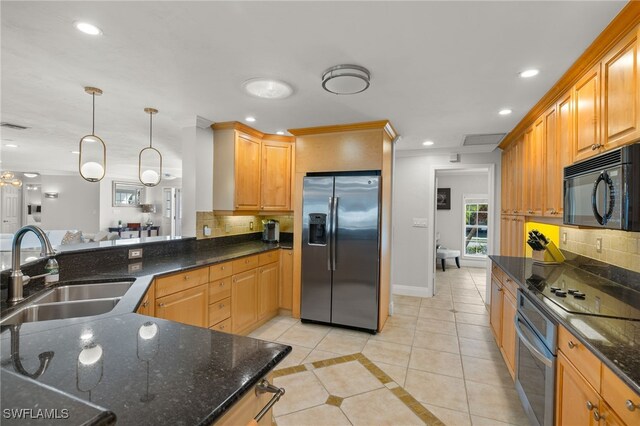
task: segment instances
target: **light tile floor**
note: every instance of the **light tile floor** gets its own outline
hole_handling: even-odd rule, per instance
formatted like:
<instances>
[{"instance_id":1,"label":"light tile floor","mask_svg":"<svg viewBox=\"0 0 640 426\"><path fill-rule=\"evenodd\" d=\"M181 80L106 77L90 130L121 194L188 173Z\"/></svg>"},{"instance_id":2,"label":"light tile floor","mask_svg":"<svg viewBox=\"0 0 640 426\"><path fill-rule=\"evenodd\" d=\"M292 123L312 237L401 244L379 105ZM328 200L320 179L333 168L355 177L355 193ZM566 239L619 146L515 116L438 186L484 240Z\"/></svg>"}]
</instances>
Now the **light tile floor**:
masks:
<instances>
[{"instance_id":1,"label":"light tile floor","mask_svg":"<svg viewBox=\"0 0 640 426\"><path fill-rule=\"evenodd\" d=\"M286 387L287 393L274 409L277 425L340 425L345 424L394 425L425 424L396 396L403 389L444 423L451 426L480 425L529 425L528 420L521 406L511 378L489 328L489 318L484 303L486 284L486 270L478 268L448 268L446 272L438 271L436 281L436 294L432 299L393 295L395 315L390 317L383 331L376 335L326 326L305 324L289 317L277 317L252 333L252 337L284 343L293 346L293 352L278 366L276 371L302 364L306 370L275 378L275 385ZM322 368L315 368L313 362L360 353L385 373L392 382L383 384L357 362L353 361Z\"/></svg>"}]
</instances>

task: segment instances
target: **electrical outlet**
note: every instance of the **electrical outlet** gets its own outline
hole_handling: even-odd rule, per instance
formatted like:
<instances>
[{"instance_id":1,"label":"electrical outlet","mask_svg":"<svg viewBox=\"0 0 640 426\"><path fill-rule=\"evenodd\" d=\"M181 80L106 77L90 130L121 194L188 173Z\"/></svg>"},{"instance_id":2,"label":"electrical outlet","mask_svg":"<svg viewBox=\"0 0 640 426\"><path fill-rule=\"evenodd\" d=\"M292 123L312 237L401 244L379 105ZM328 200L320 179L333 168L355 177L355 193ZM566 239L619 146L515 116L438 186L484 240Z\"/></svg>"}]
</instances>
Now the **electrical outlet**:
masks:
<instances>
[{"instance_id":1,"label":"electrical outlet","mask_svg":"<svg viewBox=\"0 0 640 426\"><path fill-rule=\"evenodd\" d=\"M142 258L143 254L143 249L141 248L137 248L139 249L130 249L128 252L128 259L135 259Z\"/></svg>"},{"instance_id":2,"label":"electrical outlet","mask_svg":"<svg viewBox=\"0 0 640 426\"><path fill-rule=\"evenodd\" d=\"M254 223L255 222L251 221L250 220L249 225L250 230L253 230L254 228Z\"/></svg>"},{"instance_id":3,"label":"electrical outlet","mask_svg":"<svg viewBox=\"0 0 640 426\"><path fill-rule=\"evenodd\" d=\"M137 263L132 263L128 265L128 273L130 273L137 272L142 270L142 262L135 262Z\"/></svg>"},{"instance_id":4,"label":"electrical outlet","mask_svg":"<svg viewBox=\"0 0 640 426\"><path fill-rule=\"evenodd\" d=\"M203 230L203 232L204 236L211 236L211 229L208 225L204 225Z\"/></svg>"},{"instance_id":5,"label":"electrical outlet","mask_svg":"<svg viewBox=\"0 0 640 426\"><path fill-rule=\"evenodd\" d=\"M596 241L596 251L599 253L603 252L602 251L602 238L597 238Z\"/></svg>"},{"instance_id":6,"label":"electrical outlet","mask_svg":"<svg viewBox=\"0 0 640 426\"><path fill-rule=\"evenodd\" d=\"M567 232L563 232L562 235L562 243L565 244L567 243Z\"/></svg>"}]
</instances>

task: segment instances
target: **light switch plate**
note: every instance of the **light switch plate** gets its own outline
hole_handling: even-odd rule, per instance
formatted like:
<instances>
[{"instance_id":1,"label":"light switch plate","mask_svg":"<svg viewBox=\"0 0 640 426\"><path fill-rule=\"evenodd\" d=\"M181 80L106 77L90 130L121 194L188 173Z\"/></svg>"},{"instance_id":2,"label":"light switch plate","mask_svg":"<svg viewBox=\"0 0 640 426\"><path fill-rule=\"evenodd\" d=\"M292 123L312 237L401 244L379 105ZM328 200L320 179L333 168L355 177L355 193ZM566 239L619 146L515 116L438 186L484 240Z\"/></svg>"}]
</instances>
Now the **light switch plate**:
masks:
<instances>
[{"instance_id":1,"label":"light switch plate","mask_svg":"<svg viewBox=\"0 0 640 426\"><path fill-rule=\"evenodd\" d=\"M138 248L136 249L130 249L128 252L128 259L135 259L142 258L143 254L143 250L142 248Z\"/></svg>"},{"instance_id":2,"label":"light switch plate","mask_svg":"<svg viewBox=\"0 0 640 426\"><path fill-rule=\"evenodd\" d=\"M137 272L142 270L142 262L135 262L137 263L132 263L128 265L128 273L130 273Z\"/></svg>"},{"instance_id":3,"label":"light switch plate","mask_svg":"<svg viewBox=\"0 0 640 426\"><path fill-rule=\"evenodd\" d=\"M597 238L596 241L596 251L600 253L602 252L602 238Z\"/></svg>"},{"instance_id":4,"label":"light switch plate","mask_svg":"<svg viewBox=\"0 0 640 426\"><path fill-rule=\"evenodd\" d=\"M567 243L567 232L563 232L562 235L562 243L565 244Z\"/></svg>"},{"instance_id":5,"label":"light switch plate","mask_svg":"<svg viewBox=\"0 0 640 426\"><path fill-rule=\"evenodd\" d=\"M203 230L203 235L206 236L211 236L211 229L208 225L204 225Z\"/></svg>"},{"instance_id":6,"label":"light switch plate","mask_svg":"<svg viewBox=\"0 0 640 426\"><path fill-rule=\"evenodd\" d=\"M427 218L413 218L413 227L427 228Z\"/></svg>"}]
</instances>

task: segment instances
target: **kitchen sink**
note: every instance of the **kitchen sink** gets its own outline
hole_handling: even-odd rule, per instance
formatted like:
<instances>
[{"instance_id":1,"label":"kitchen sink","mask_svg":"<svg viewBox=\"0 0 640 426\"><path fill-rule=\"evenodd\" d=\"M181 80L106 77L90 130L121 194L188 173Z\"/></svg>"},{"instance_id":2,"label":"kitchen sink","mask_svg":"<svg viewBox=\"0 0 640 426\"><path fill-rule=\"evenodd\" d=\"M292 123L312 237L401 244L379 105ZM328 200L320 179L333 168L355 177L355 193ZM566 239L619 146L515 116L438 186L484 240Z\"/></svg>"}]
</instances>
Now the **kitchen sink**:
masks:
<instances>
[{"instance_id":1,"label":"kitchen sink","mask_svg":"<svg viewBox=\"0 0 640 426\"><path fill-rule=\"evenodd\" d=\"M122 297L134 282L114 282L112 283L103 283L61 286L56 288L51 292L42 297L37 300L38 304L84 300Z\"/></svg>"},{"instance_id":2,"label":"kitchen sink","mask_svg":"<svg viewBox=\"0 0 640 426\"><path fill-rule=\"evenodd\" d=\"M111 311L122 298L119 297L89 300L61 302L55 303L47 303L28 305L3 319L0 323L2 325L21 324L21 323L41 321L71 318L98 315Z\"/></svg>"}]
</instances>

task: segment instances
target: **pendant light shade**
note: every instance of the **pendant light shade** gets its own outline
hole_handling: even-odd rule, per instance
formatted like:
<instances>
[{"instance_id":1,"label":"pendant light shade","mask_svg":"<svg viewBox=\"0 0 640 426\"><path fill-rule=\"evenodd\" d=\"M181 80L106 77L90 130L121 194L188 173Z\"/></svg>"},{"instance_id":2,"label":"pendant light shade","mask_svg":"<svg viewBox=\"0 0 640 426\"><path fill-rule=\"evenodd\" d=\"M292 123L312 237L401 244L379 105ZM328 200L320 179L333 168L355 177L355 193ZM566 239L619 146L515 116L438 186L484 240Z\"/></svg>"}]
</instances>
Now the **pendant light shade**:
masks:
<instances>
[{"instance_id":1,"label":"pendant light shade","mask_svg":"<svg viewBox=\"0 0 640 426\"><path fill-rule=\"evenodd\" d=\"M92 117L92 133L81 138L79 145L79 172L82 178L90 182L98 182L104 178L106 170L106 146L103 140L99 137L95 135L95 96L103 94L101 89L92 87L85 87L85 92L92 95L93 112Z\"/></svg>"},{"instance_id":2,"label":"pendant light shade","mask_svg":"<svg viewBox=\"0 0 640 426\"><path fill-rule=\"evenodd\" d=\"M142 184L149 187L157 186L160 182L162 178L162 155L158 150L152 147L152 121L153 115L157 114L159 110L152 108L145 108L144 111L149 114L150 120L150 130L149 134L150 138L149 146L142 149L139 154L139 179Z\"/></svg>"}]
</instances>

